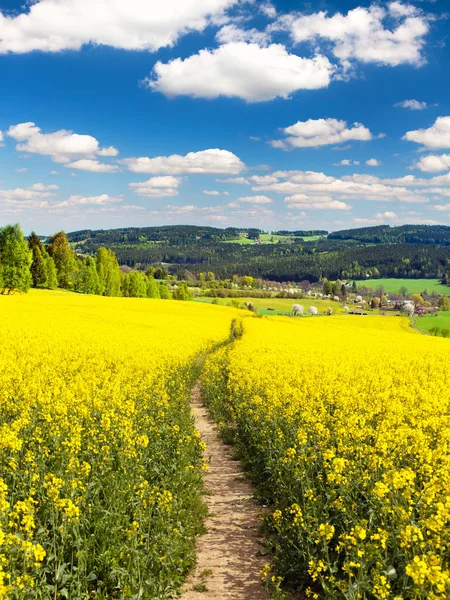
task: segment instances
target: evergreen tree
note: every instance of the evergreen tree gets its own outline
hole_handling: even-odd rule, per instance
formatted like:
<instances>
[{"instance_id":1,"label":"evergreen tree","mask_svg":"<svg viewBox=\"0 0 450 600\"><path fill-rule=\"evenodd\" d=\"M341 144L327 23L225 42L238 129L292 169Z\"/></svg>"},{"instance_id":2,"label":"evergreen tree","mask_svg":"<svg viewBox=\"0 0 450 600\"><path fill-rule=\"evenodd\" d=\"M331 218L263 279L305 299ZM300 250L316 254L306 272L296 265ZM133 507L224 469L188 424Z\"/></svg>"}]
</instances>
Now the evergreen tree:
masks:
<instances>
[{"instance_id":1,"label":"evergreen tree","mask_svg":"<svg viewBox=\"0 0 450 600\"><path fill-rule=\"evenodd\" d=\"M115 254L112 250L101 247L97 250L97 268L100 284L100 294L106 296L121 296L121 271Z\"/></svg>"},{"instance_id":2,"label":"evergreen tree","mask_svg":"<svg viewBox=\"0 0 450 600\"><path fill-rule=\"evenodd\" d=\"M75 255L68 242L66 234L62 231L61 231L50 238L50 244L48 247L48 252L53 259L57 270L58 285L62 288L68 289L72 286L76 272L77 266Z\"/></svg>"},{"instance_id":3,"label":"evergreen tree","mask_svg":"<svg viewBox=\"0 0 450 600\"><path fill-rule=\"evenodd\" d=\"M0 229L0 262L2 266L2 293L10 293L16 291L27 292L32 283L32 279L30 269L32 262L32 253L24 237L19 225L9 225Z\"/></svg>"},{"instance_id":4,"label":"evergreen tree","mask_svg":"<svg viewBox=\"0 0 450 600\"><path fill-rule=\"evenodd\" d=\"M33 258L31 269L32 282L33 287L46 287L47 277L45 259L43 253L43 247L41 241L34 231L32 232L28 239L29 246L33 254L32 258Z\"/></svg>"},{"instance_id":5,"label":"evergreen tree","mask_svg":"<svg viewBox=\"0 0 450 600\"><path fill-rule=\"evenodd\" d=\"M147 279L146 294L148 298L157 299L161 297L160 294L160 287L156 282L153 276L148 276Z\"/></svg>"}]
</instances>

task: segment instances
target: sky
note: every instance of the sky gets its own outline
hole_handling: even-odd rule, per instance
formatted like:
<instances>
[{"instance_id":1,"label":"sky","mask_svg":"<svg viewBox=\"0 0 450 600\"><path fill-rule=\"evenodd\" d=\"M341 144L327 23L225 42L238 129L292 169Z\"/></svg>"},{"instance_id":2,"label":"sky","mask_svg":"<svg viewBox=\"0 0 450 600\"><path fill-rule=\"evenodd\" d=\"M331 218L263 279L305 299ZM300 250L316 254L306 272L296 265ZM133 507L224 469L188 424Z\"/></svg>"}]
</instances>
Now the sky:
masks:
<instances>
[{"instance_id":1,"label":"sky","mask_svg":"<svg viewBox=\"0 0 450 600\"><path fill-rule=\"evenodd\" d=\"M68 231L171 224L254 227L270 231L281 229L340 229L382 224L426 223L450 225L450 0L367 2L351 0L268 0L35 0L27 2L0 0L0 226L18 221L26 233L34 230L43 236L62 229Z\"/></svg>"}]
</instances>

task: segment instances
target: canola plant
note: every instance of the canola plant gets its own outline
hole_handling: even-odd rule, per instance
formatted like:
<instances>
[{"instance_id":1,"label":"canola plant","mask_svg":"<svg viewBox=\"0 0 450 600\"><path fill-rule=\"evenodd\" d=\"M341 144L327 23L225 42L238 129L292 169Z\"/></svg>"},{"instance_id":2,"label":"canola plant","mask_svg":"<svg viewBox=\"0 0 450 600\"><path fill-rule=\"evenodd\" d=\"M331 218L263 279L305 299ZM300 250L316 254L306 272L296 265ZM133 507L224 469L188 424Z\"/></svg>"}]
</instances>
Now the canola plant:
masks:
<instances>
[{"instance_id":1,"label":"canola plant","mask_svg":"<svg viewBox=\"0 0 450 600\"><path fill-rule=\"evenodd\" d=\"M231 319L229 309L169 301L88 297L62 293L35 291L26 296L0 297L1 331L0 356L0 599L163 598L174 596L194 558L193 541L200 530L203 513L202 492L203 446L189 410L189 391L199 373L195 358L227 338Z\"/></svg>"},{"instance_id":2,"label":"canola plant","mask_svg":"<svg viewBox=\"0 0 450 600\"><path fill-rule=\"evenodd\" d=\"M271 511L265 520L274 554L274 563L265 567L262 575L275 591L282 585L313 598L336 600L444 600L450 598L450 346L447 340L422 336L410 329L406 318L346 317L295 319L245 319L238 340L209 358L202 378L205 397L225 436L231 436Z\"/></svg>"}]
</instances>

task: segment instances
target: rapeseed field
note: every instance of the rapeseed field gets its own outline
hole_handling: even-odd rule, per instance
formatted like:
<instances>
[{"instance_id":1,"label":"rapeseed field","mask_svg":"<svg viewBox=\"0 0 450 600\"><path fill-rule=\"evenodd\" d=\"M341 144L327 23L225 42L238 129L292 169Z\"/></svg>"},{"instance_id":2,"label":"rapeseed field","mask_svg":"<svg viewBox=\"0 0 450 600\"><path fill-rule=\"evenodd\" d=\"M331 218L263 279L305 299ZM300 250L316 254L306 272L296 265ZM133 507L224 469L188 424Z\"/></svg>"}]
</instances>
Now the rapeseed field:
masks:
<instances>
[{"instance_id":1,"label":"rapeseed field","mask_svg":"<svg viewBox=\"0 0 450 600\"><path fill-rule=\"evenodd\" d=\"M205 397L225 434L233 438L246 465L258 485L262 500L272 508L265 521L274 559L263 571L263 578L276 590L285 585L309 597L333 600L444 600L450 598L450 345L447 340L422 336L410 329L407 319L372 317L326 317L314 319L244 319L242 336L232 345L224 348L208 359L202 380Z\"/></svg>"},{"instance_id":2,"label":"rapeseed field","mask_svg":"<svg viewBox=\"0 0 450 600\"><path fill-rule=\"evenodd\" d=\"M174 596L194 558L193 539L200 530L203 514L202 491L203 447L189 410L189 391L198 376L196 357L228 338L231 310L170 301L89 297L71 294L34 291L24 296L0 297L1 332L0 355L0 598L16 599L141 598L168 598Z\"/></svg>"}]
</instances>

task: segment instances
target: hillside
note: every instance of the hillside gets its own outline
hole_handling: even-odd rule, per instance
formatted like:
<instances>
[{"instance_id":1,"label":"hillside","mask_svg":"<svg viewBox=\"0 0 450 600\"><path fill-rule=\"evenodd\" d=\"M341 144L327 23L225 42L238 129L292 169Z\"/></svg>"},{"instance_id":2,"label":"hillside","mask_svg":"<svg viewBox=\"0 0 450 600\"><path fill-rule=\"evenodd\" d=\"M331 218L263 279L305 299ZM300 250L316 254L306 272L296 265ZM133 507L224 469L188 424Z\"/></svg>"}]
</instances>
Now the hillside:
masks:
<instances>
[{"instance_id":1,"label":"hillside","mask_svg":"<svg viewBox=\"0 0 450 600\"><path fill-rule=\"evenodd\" d=\"M277 231L270 235L258 229L221 228L189 226L172 226L116 229L112 230L86 230L69 233L68 238L76 253L93 256L102 245L114 250L121 264L144 270L150 265L164 264L171 274L184 276L186 271L193 273L212 271L222 278L238 275L249 275L277 281L317 281L324 276L330 279L363 279L367 277L437 278L450 281L450 226L405 225L400 227L381 226L339 231L326 235L325 231Z\"/></svg>"}]
</instances>

